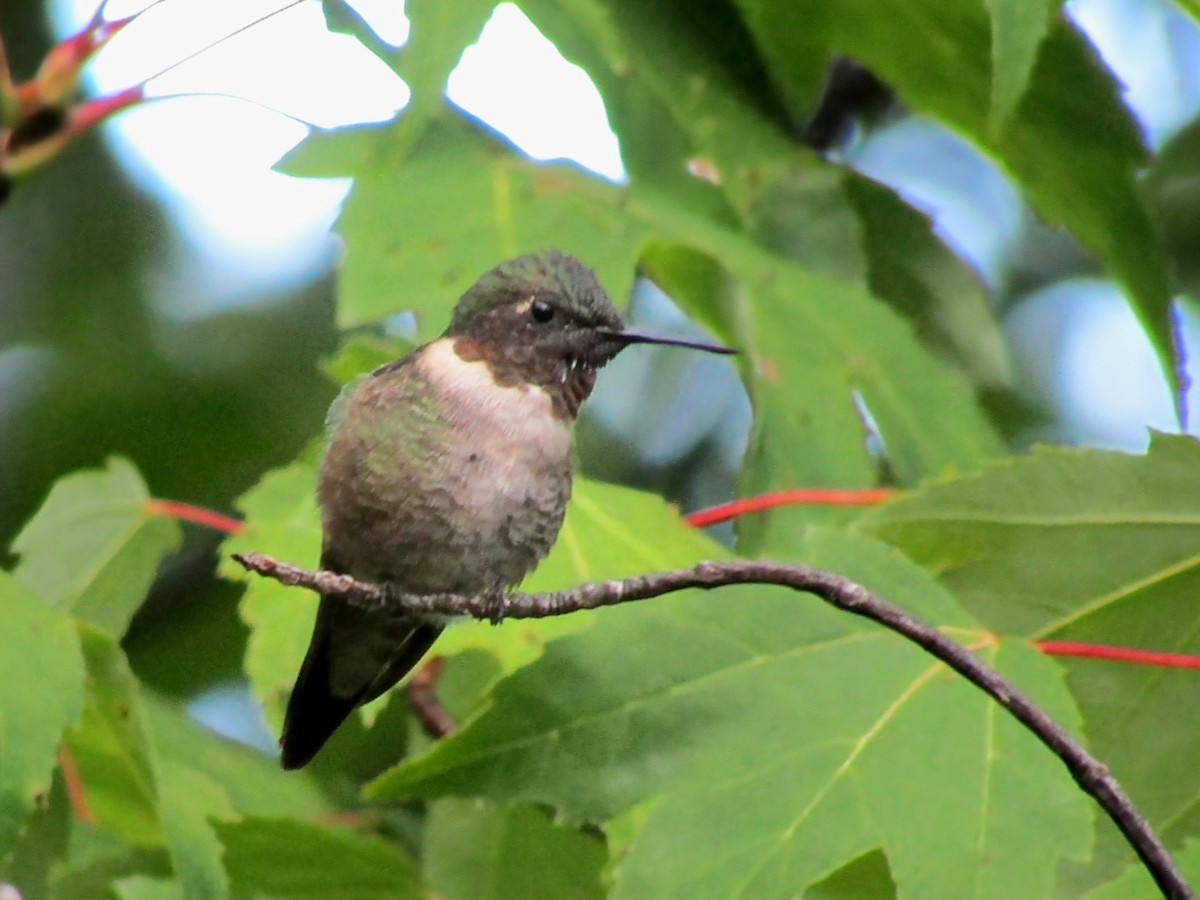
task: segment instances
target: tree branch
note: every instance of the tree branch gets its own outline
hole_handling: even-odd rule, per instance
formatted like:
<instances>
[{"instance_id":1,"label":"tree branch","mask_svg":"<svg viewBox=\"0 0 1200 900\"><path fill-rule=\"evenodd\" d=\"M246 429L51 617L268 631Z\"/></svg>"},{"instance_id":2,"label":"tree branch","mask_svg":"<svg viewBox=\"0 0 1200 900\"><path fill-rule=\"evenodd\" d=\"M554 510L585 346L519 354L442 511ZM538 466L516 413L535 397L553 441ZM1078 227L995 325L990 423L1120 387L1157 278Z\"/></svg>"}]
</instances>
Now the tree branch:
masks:
<instances>
[{"instance_id":1,"label":"tree branch","mask_svg":"<svg viewBox=\"0 0 1200 900\"><path fill-rule=\"evenodd\" d=\"M444 658L435 655L417 669L408 682L406 690L410 708L429 737L435 739L442 739L454 733L457 729L457 724L442 704L437 694L436 688L444 665Z\"/></svg>"},{"instance_id":2,"label":"tree branch","mask_svg":"<svg viewBox=\"0 0 1200 900\"><path fill-rule=\"evenodd\" d=\"M1034 734L1062 760L1079 786L1097 801L1121 831L1167 898L1192 898L1196 897L1150 826L1109 770L1023 693L954 640L855 583L832 573L806 567L754 561L702 562L692 568L588 584L554 593L468 596L451 594L409 595L393 585L369 584L333 572L309 571L260 554L234 554L235 559L252 572L329 595L336 595L352 605L379 612L398 611L492 619L545 617L654 597L687 588L710 589L732 584L758 583L784 586L814 594L837 608L872 620L918 644L988 694Z\"/></svg>"}]
</instances>

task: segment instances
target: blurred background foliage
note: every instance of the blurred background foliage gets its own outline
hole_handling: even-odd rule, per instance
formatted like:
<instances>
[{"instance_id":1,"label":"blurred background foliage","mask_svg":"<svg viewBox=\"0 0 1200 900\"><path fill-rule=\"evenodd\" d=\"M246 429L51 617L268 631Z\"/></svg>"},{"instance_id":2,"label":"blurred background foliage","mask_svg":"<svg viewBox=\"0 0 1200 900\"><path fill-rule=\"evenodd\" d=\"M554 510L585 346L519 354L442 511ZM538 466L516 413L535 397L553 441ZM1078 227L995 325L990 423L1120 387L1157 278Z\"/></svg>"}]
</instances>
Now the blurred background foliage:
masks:
<instances>
[{"instance_id":1,"label":"blurred background foliage","mask_svg":"<svg viewBox=\"0 0 1200 900\"><path fill-rule=\"evenodd\" d=\"M306 259L270 281L235 255L198 247L177 191L138 169L137 155L115 157L103 131L80 140L12 192L0 216L0 534L7 544L59 475L121 453L137 463L157 495L226 511L263 471L290 459L316 436L335 385L319 368L338 343L334 306L336 244L316 228L303 249ZM797 55L784 85L749 64L729 9L716 2L695 10L698 38L728 70L727 89L755 104L778 131L750 135L748 155L774 154L789 171L769 174L770 192L731 186L765 244L822 272L867 283L909 317L932 348L970 374L995 423L1017 450L1039 439L1131 448L1144 444L1144 426L1172 427L1172 403L1152 350L1121 295L1068 231L1043 225L999 169L945 126L911 111L872 73L845 60L829 71ZM587 473L661 491L689 509L732 495L749 425L749 409L735 380L710 362L647 354L615 364L580 427L580 455ZM1068 6L1128 85L1126 98L1156 155L1143 180L1185 291L1191 287L1200 195L1192 188L1200 163L1192 117L1200 103L1200 41L1193 21L1169 3L1152 0L1093 0ZM130 647L171 659L179 642L223 648L209 658L235 664L234 620L207 614L233 597L210 578L216 537L192 528L130 636ZM32 73L51 45L92 10L11 0L0 18L14 73ZM229 99L187 137L218 164L241 140ZM670 155L644 141L623 144L628 172L658 179ZM634 296L635 314L669 325L680 314L645 282ZM478 34L493 6L464 4L456 27ZM646 127L633 103L608 112L616 129ZM926 236L924 217L892 202L885 183L934 217L936 237ZM407 228L399 221L374 218L364 224L384 241ZM195 667L174 689L191 693L215 674ZM561 47L587 64L587 50L562 29ZM370 86L330 80L327 91L350 96ZM666 5L644 30L666 29L675 11ZM1106 140L1096 123L1082 121L1080 141ZM381 294L396 314L411 306L410 297ZM357 21L351 8L332 4L335 22ZM503 102L472 112L504 120ZM843 181L844 165L875 178ZM778 140L795 142L796 153L771 148ZM180 680L173 666L163 666L163 679ZM553 5L533 11L556 21ZM804 355L804 335L796 335L795 354ZM967 265L944 253L943 240Z\"/></svg>"},{"instance_id":2,"label":"blurred background foliage","mask_svg":"<svg viewBox=\"0 0 1200 900\"><path fill-rule=\"evenodd\" d=\"M410 4L417 41L405 52L389 45L350 2L324 3L331 30L355 35L414 92L398 125L315 132L281 167L296 176L356 179L334 236L324 221L279 253L303 258L276 267L207 244L189 227L186 192L143 171L124 137L105 126L17 184L0 209L0 544L7 546L61 475L122 455L135 463L154 495L227 512L264 474L310 451L336 387L376 351L435 334L456 294L495 260L552 240L593 264L637 320L679 330L703 326L748 349L740 379L728 364L667 353L627 354L607 371L578 431L585 474L656 491L688 510L767 487L907 485L1042 441L1141 450L1151 426L1175 431L1194 326L1200 213L1200 35L1191 4L1151 0L1087 0L1066 4L923 4L912 19L901 4L818 3L804 20L786 3L521 3L532 24L509 3ZM541 29L600 88L622 157L603 179L574 167L547 169L520 157L473 118L505 131L506 103L443 107L444 78L482 29L515 15ZM218 535L189 526L123 641L137 677L167 695L192 699L222 685L240 698L247 631L236 610L242 588L214 577ZM13 71L26 78L80 15L38 0L4 0L0 23ZM185 137L213 171L250 144L231 99ZM216 698L219 725L251 741L270 741L251 706ZM742 528L742 549L794 553L790 537L766 519ZM583 100L551 102L517 85L505 100L554 123ZM493 222L495 174L511 186L519 238ZM349 99L369 88L314 60L330 96ZM266 44L250 60L270 73L278 47ZM1018 6L1045 21L1004 19ZM634 283L632 259L649 278ZM790 266L774 281L773 260Z\"/></svg>"}]
</instances>

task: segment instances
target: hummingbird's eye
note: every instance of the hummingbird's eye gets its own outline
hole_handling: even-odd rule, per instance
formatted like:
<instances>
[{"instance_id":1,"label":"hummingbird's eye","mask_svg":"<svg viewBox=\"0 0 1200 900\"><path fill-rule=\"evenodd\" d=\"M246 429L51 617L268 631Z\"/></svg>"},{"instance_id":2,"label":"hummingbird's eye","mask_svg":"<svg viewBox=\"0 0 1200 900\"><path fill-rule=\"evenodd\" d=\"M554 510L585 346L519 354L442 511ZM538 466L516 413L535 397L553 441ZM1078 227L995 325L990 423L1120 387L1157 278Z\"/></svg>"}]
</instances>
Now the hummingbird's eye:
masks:
<instances>
[{"instance_id":1,"label":"hummingbird's eye","mask_svg":"<svg viewBox=\"0 0 1200 900\"><path fill-rule=\"evenodd\" d=\"M540 299L535 299L530 306L530 313L534 320L539 323L547 323L552 320L555 314L555 308L550 302Z\"/></svg>"}]
</instances>

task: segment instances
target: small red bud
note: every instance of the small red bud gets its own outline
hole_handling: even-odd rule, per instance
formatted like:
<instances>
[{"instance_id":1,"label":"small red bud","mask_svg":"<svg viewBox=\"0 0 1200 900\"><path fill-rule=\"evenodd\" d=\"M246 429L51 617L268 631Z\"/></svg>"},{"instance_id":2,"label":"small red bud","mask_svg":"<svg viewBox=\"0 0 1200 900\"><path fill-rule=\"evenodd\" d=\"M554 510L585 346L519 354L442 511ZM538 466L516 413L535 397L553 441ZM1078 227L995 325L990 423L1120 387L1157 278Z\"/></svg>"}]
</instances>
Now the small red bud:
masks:
<instances>
[{"instance_id":1,"label":"small red bud","mask_svg":"<svg viewBox=\"0 0 1200 900\"><path fill-rule=\"evenodd\" d=\"M54 46L46 56L34 80L41 105L46 106L60 106L76 92L82 68L108 41L133 20L133 15L109 22L96 18L82 31Z\"/></svg>"}]
</instances>

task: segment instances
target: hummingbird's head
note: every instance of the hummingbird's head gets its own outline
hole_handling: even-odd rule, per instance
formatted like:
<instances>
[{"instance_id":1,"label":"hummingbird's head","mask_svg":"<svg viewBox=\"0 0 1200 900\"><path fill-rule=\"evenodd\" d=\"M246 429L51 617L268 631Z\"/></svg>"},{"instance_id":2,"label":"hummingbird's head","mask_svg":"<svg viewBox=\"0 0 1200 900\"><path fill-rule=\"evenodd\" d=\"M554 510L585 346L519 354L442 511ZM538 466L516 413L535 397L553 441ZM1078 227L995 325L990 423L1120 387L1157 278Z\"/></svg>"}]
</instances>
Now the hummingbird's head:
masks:
<instances>
[{"instance_id":1,"label":"hummingbird's head","mask_svg":"<svg viewBox=\"0 0 1200 900\"><path fill-rule=\"evenodd\" d=\"M554 250L505 261L481 277L460 299L445 337L455 339L459 352L488 361L498 382L536 384L561 397L572 415L590 392L597 371L631 343L667 344L721 353L735 352L719 345L644 334L628 329L592 270L577 259Z\"/></svg>"},{"instance_id":2,"label":"hummingbird's head","mask_svg":"<svg viewBox=\"0 0 1200 900\"><path fill-rule=\"evenodd\" d=\"M624 330L624 322L592 270L575 258L552 250L539 254L532 254L505 261L481 277L463 296L456 307L447 336L468 338L499 346L517 345L536 350L539 354L570 357L595 366L604 365L622 346L605 336Z\"/></svg>"}]
</instances>

